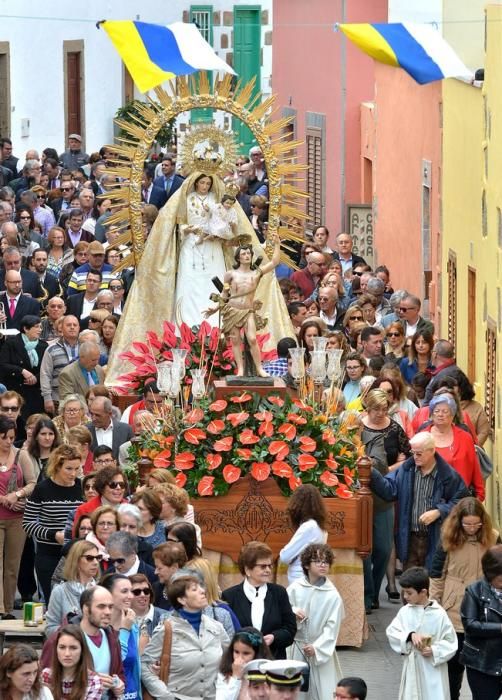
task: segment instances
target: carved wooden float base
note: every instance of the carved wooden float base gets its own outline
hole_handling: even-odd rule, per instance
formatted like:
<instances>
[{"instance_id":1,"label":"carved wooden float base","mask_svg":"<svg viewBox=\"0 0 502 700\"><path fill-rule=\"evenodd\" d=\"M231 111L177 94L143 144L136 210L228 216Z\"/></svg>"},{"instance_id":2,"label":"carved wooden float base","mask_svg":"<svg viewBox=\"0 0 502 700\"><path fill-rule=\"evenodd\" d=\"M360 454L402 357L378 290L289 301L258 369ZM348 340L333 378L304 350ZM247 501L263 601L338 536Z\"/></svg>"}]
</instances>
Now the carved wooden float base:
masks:
<instances>
[{"instance_id":1,"label":"carved wooden float base","mask_svg":"<svg viewBox=\"0 0 502 700\"><path fill-rule=\"evenodd\" d=\"M252 540L264 541L271 547L274 557L278 556L280 549L291 539L292 531L286 511L287 499L280 491L278 484L270 478L260 483L248 475L237 482L225 496L192 499L197 524L201 527L204 547L227 554L236 562L242 545ZM372 549L372 511L373 505L371 495L364 493L350 499L324 498L328 511L328 543L334 548L355 550L361 557L366 557Z\"/></svg>"}]
</instances>

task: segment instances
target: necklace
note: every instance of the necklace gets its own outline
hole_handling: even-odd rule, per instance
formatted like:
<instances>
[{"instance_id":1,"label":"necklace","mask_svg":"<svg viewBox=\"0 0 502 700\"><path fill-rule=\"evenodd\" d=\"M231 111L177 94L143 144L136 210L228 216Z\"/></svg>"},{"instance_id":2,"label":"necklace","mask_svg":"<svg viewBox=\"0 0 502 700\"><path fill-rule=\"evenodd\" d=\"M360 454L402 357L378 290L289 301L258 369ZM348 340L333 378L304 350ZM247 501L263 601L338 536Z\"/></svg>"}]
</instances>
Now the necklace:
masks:
<instances>
[{"instance_id":1,"label":"necklace","mask_svg":"<svg viewBox=\"0 0 502 700\"><path fill-rule=\"evenodd\" d=\"M0 473L4 473L8 471L10 468L6 463L9 458L10 454L10 450L5 459L5 463L1 464L0 465Z\"/></svg>"}]
</instances>

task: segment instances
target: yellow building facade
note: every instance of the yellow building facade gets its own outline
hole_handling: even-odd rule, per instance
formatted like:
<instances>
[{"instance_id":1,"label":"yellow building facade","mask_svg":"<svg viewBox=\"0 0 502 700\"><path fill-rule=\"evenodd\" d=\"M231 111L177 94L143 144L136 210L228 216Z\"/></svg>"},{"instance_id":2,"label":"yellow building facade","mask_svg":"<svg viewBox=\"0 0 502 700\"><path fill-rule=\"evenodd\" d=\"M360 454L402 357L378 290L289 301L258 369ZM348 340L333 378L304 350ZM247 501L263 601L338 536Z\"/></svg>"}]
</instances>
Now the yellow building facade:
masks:
<instances>
[{"instance_id":1,"label":"yellow building facade","mask_svg":"<svg viewBox=\"0 0 502 700\"><path fill-rule=\"evenodd\" d=\"M441 335L455 343L457 361L475 384L477 400L484 405L491 421L493 438L484 445L494 460L494 472L488 483L486 504L496 522L502 523L502 456L500 447L502 436L502 372L497 360L497 347L501 344L502 312L502 72L502 6L488 6L486 12L486 36L485 81L476 87L454 80L443 82L443 141L441 206L442 211L440 307Z\"/></svg>"}]
</instances>

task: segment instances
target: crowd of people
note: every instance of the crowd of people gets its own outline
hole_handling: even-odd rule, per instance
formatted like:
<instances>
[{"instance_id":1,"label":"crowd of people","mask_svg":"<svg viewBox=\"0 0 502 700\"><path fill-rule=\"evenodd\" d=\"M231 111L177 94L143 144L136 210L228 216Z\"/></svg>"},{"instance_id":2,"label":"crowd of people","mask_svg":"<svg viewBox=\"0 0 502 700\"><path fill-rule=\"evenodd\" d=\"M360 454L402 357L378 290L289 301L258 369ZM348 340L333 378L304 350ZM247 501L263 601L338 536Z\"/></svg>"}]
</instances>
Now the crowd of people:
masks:
<instances>
[{"instance_id":1,"label":"crowd of people","mask_svg":"<svg viewBox=\"0 0 502 700\"><path fill-rule=\"evenodd\" d=\"M0 687L11 699L119 697L260 699L302 690L313 700L367 697L364 680L342 677L335 646L344 615L342 598L327 575L333 562L322 497L311 485L300 486L287 505L293 535L279 556L288 569L288 588L273 582L275 562L266 542L249 542L238 559L242 582L221 592L215 570L202 555L203 538L187 496L166 470L156 469L135 493L124 475L131 438L145 430L146 420L164 402L156 383L147 384L142 398L120 415L104 382L110 350L134 279L134 270L113 271L128 250L115 242L121 230L109 224L116 178L108 172L114 155L106 146L90 156L82 152L80 135L71 134L65 153L28 151L21 169L9 139L0 139L0 322L5 330L0 347L0 616L8 621L24 603L36 597L45 604L48 637L40 661L29 647L13 645L0 660ZM387 631L392 648L407 656L400 698L415 697L410 689L423 682L422 697L458 699L465 667L474 699L497 700L501 692L502 549L483 502L491 465L484 447L492 428L470 380L455 361L455 349L421 313L422 300L409 290L393 290L390 272L384 264L373 269L353 249L353 240L345 231L332 238L326 226L316 227L297 252L297 271L281 263L275 270L292 334L277 340L277 358L264 365L266 373L283 378L292 396L299 388L291 372L290 348L304 347L307 374L316 338L325 336L328 348L343 351L338 386L330 388L339 410L357 416L362 441L373 464L373 550L364 563L364 602L367 615L379 607L382 584L390 602L408 602ZM267 172L259 147L236 162L237 197L217 202L206 232L207 207L200 209L198 227L189 219L184 234L191 246L186 265L195 269L195 250L210 284L213 270L205 266L204 251L214 249L211 226L227 227L231 238L240 219L228 213L237 201L260 244L267 238ZM198 176L190 186L178 171L174 151L145 166L142 191L144 231L147 238L161 210L180 189L190 209L217 189L210 177Z\"/></svg>"}]
</instances>

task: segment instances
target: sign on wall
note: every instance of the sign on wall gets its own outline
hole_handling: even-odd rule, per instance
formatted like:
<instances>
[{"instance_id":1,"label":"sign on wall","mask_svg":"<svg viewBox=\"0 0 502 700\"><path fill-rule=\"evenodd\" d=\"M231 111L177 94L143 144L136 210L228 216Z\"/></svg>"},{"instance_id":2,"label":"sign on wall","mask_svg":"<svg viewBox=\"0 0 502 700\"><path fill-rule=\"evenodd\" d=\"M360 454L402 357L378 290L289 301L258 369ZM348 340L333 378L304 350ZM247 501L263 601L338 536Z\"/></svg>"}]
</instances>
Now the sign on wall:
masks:
<instances>
[{"instance_id":1,"label":"sign on wall","mask_svg":"<svg viewBox=\"0 0 502 700\"><path fill-rule=\"evenodd\" d=\"M374 247L373 224L373 217L371 205L365 204L347 204L347 210L348 232L351 236L353 241L353 253L362 256L369 266L373 267L374 263Z\"/></svg>"}]
</instances>

